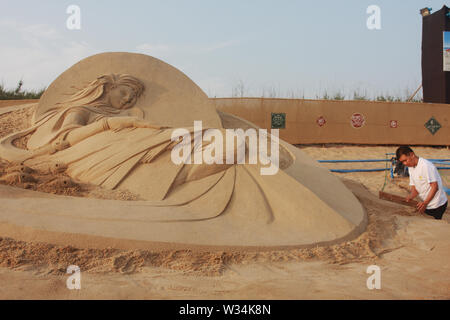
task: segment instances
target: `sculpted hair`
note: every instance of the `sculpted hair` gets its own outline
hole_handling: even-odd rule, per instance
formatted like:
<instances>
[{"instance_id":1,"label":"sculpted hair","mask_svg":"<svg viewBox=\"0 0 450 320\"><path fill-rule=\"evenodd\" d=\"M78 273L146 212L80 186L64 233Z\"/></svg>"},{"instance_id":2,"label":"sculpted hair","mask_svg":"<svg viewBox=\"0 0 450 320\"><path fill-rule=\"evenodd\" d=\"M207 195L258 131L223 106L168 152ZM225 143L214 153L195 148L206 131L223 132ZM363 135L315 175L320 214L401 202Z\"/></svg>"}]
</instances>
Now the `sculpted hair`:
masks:
<instances>
[{"instance_id":1,"label":"sculpted hair","mask_svg":"<svg viewBox=\"0 0 450 320\"><path fill-rule=\"evenodd\" d=\"M127 86L133 89L137 98L144 92L144 84L139 79L127 74L110 74L108 75L102 75L82 89L75 93L67 100L58 104L58 105L71 106L93 106L98 107L106 105L101 99L105 93L118 86L123 85Z\"/></svg>"},{"instance_id":2,"label":"sculpted hair","mask_svg":"<svg viewBox=\"0 0 450 320\"><path fill-rule=\"evenodd\" d=\"M396 158L398 159L403 155L410 155L408 154L413 153L413 150L408 146L400 146L396 151Z\"/></svg>"}]
</instances>

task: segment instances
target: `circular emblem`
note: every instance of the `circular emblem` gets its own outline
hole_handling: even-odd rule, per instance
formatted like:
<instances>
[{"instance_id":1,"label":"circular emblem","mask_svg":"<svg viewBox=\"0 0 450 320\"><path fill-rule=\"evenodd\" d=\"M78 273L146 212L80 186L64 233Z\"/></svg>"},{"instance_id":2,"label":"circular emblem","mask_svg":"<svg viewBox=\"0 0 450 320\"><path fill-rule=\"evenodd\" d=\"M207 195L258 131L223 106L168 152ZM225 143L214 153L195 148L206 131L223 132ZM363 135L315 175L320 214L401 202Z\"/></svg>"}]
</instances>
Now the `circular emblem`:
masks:
<instances>
[{"instance_id":1,"label":"circular emblem","mask_svg":"<svg viewBox=\"0 0 450 320\"><path fill-rule=\"evenodd\" d=\"M363 115L359 113L354 113L351 118L351 124L353 128L361 128L365 123L365 119L364 115Z\"/></svg>"},{"instance_id":2,"label":"circular emblem","mask_svg":"<svg viewBox=\"0 0 450 320\"><path fill-rule=\"evenodd\" d=\"M316 123L321 127L325 125L326 124L326 120L323 116L319 116L321 117L317 118Z\"/></svg>"},{"instance_id":3,"label":"circular emblem","mask_svg":"<svg viewBox=\"0 0 450 320\"><path fill-rule=\"evenodd\" d=\"M398 121L396 120L391 120L390 123L390 127L393 128L397 128L398 126Z\"/></svg>"}]
</instances>

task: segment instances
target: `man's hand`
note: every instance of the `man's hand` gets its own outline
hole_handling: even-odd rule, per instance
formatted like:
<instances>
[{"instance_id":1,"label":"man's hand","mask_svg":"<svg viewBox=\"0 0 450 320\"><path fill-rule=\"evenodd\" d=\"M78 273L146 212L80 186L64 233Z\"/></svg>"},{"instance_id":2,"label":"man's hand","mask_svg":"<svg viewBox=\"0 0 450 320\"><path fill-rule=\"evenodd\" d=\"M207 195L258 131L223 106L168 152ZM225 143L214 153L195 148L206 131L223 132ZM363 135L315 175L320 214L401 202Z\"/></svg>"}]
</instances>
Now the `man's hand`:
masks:
<instances>
[{"instance_id":1,"label":"man's hand","mask_svg":"<svg viewBox=\"0 0 450 320\"><path fill-rule=\"evenodd\" d=\"M417 205L417 209L420 213L424 213L428 204L429 203L425 201L423 202L419 202Z\"/></svg>"},{"instance_id":2,"label":"man's hand","mask_svg":"<svg viewBox=\"0 0 450 320\"><path fill-rule=\"evenodd\" d=\"M413 199L418 195L418 193L415 187L416 186L411 186L410 194L404 199L406 200L404 201L409 202Z\"/></svg>"},{"instance_id":3,"label":"man's hand","mask_svg":"<svg viewBox=\"0 0 450 320\"><path fill-rule=\"evenodd\" d=\"M430 185L430 191L428 194L426 199L422 202L420 202L417 204L417 208L420 213L424 213L428 204L429 204L436 194L437 190L438 190L438 186L437 182L431 182Z\"/></svg>"}]
</instances>

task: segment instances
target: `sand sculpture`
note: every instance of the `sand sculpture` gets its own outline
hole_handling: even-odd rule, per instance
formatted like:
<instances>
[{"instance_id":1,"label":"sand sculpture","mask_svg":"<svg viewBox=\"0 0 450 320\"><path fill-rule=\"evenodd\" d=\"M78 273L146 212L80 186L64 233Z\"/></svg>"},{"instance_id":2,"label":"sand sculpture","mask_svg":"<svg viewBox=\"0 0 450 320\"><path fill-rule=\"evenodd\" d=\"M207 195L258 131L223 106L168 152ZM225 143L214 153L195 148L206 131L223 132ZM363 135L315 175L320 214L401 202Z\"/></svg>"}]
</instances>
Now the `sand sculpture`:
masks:
<instances>
[{"instance_id":1,"label":"sand sculpture","mask_svg":"<svg viewBox=\"0 0 450 320\"><path fill-rule=\"evenodd\" d=\"M363 208L353 194L334 176L293 146L280 140L280 170L274 175L260 175L261 164L175 164L169 155L178 142L171 140L172 131L181 126L193 134L193 121L202 121L204 130L214 128L222 131L228 128L255 128L252 124L239 118L216 111L200 88L178 70L157 59L145 55L126 53L105 53L90 57L73 66L56 79L42 97L35 111L32 127L12 134L0 141L0 157L16 165L22 179L33 179L28 171L44 166L61 169L75 182L79 181L96 185L109 189L126 189L142 197L142 201L99 200L49 195L0 185L1 219L12 224L64 234L92 235L112 239L134 240L175 245L226 246L304 246L333 243L355 237L365 229L367 219ZM26 148L19 148L13 143L18 139L27 139Z\"/></svg>"}]
</instances>

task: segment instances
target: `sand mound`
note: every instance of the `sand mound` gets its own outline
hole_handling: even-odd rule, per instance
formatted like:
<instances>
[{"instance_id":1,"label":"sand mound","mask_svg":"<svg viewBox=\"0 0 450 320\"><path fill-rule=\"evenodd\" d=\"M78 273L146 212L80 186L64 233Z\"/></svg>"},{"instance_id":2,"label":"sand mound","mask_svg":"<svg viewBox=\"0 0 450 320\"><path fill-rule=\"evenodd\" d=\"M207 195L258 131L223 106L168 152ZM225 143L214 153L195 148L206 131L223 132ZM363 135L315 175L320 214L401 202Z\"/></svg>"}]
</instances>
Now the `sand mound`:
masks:
<instances>
[{"instance_id":1,"label":"sand mound","mask_svg":"<svg viewBox=\"0 0 450 320\"><path fill-rule=\"evenodd\" d=\"M138 272L147 266L164 268L180 271L187 274L194 274L210 276L219 275L226 270L228 266L235 264L248 264L253 263L321 260L336 264L343 264L376 260L383 254L396 249L389 246L390 240L395 236L396 228L396 219L392 212L394 207L396 214L410 215L409 208L387 203L375 197L361 185L347 180L346 185L352 190L367 210L369 218L369 223L366 231L354 240L331 246L300 249L258 250L214 250L210 251L198 250L122 250L110 248L105 249L79 248L72 246L63 246L45 243L20 241L9 238L0 238L0 265L14 269L36 269L43 273L64 274L68 265L73 264L77 265L86 272L112 272L127 273Z\"/></svg>"},{"instance_id":2,"label":"sand mound","mask_svg":"<svg viewBox=\"0 0 450 320\"><path fill-rule=\"evenodd\" d=\"M2 188L4 219L10 223L49 231L106 237L116 244L115 239L147 241L153 245L160 242L166 244L175 243L184 248L194 245L273 247L287 246L310 247L312 242L321 245L336 243L356 237L366 227L367 219L363 209L356 199L340 182L294 147L286 145L281 153L282 165L287 175L286 183L301 182L296 186L304 201L297 199L301 206L288 203L282 200L284 194L279 192L287 185L280 185L278 189L269 183L265 187L274 194L267 194L277 209L286 211L270 223L262 221L263 226L258 225L258 209L250 206L238 207L236 203L253 194L244 188L237 177L233 200L226 204L231 214L220 215L218 219L200 215L195 219L186 219L186 213L177 211L176 207L154 207L126 189L110 190L73 180L64 171L64 164L49 163L42 167L37 166L20 168L4 162L0 164L0 183L40 192L35 194ZM0 123L14 122L21 128L29 126L32 109L11 111L0 116ZM228 115L220 114L221 118L229 125L237 126L242 125L241 120ZM134 204L106 202L93 202L85 198L92 198L112 200L136 200ZM23 148L26 144L26 136L23 141L15 141L15 146ZM46 196L42 193L69 196L68 199ZM21 198L30 198L18 205L17 200ZM0 135L6 135L11 131L4 131ZM25 207L36 208L29 212ZM323 177L327 182L325 187L322 180ZM167 217L176 217L171 220L166 221ZM324 215L319 219L316 215Z\"/></svg>"},{"instance_id":3,"label":"sand mound","mask_svg":"<svg viewBox=\"0 0 450 320\"><path fill-rule=\"evenodd\" d=\"M81 248L47 243L23 241L6 237L0 238L0 265L15 269L33 268L45 273L63 274L69 264L77 264L83 271L94 272L120 272L124 273L137 272L145 266L163 267L188 273L207 275L221 274L229 265L237 263L245 264L253 262L276 261L296 261L318 259L341 264L357 261L374 259L385 250L383 243L395 233L395 219L391 216L387 217L378 215L383 209L376 198L372 199L369 193L354 183L351 187L365 206L369 216L369 224L366 232L354 240L333 246L285 250L211 250L125 250L110 248ZM13 172L19 173L21 169L3 161L0 165L0 183L53 194L121 200L138 200L138 196L118 190L114 191L75 182L64 174L64 170L56 171L49 168L33 169L21 168L32 178L25 181L18 179L4 179ZM29 126L33 112L33 107L0 115L0 137L13 132L15 128L21 129ZM16 145L26 145L26 141L20 141ZM70 181L66 186L62 181Z\"/></svg>"}]
</instances>

